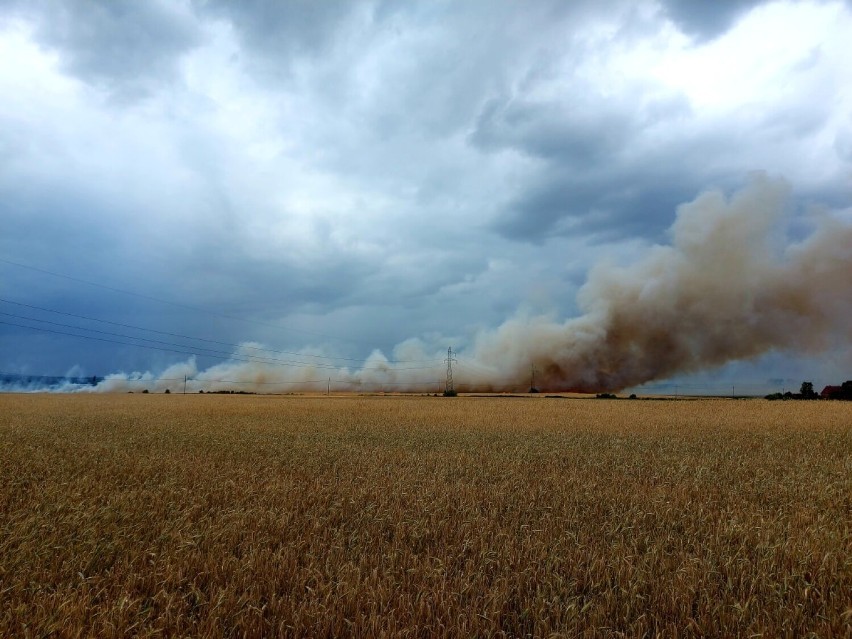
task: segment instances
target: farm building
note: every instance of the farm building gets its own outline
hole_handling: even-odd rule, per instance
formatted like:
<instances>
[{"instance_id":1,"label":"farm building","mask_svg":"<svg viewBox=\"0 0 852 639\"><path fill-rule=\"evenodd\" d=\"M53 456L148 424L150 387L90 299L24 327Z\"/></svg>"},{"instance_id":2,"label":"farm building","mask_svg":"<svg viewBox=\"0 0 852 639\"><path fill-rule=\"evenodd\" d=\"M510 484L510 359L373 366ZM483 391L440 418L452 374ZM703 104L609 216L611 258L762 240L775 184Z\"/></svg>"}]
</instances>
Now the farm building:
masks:
<instances>
[{"instance_id":1,"label":"farm building","mask_svg":"<svg viewBox=\"0 0 852 639\"><path fill-rule=\"evenodd\" d=\"M821 391L820 396L823 399L831 399L852 400L852 380L844 382L841 386L828 385Z\"/></svg>"}]
</instances>

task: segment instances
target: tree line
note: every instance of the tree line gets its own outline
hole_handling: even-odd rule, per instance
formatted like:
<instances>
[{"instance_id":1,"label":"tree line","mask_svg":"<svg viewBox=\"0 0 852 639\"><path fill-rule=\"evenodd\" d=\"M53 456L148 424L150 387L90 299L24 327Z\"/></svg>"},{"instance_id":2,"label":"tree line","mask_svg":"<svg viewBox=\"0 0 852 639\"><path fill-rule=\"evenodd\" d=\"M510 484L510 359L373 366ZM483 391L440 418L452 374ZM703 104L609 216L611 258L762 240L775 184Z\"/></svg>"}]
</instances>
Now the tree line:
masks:
<instances>
[{"instance_id":1,"label":"tree line","mask_svg":"<svg viewBox=\"0 0 852 639\"><path fill-rule=\"evenodd\" d=\"M766 396L766 399L773 400L785 399L804 400L830 399L839 400L852 400L852 380L848 380L838 386L826 386L821 393L817 393L814 389L812 382L806 381L802 382L799 393L793 393L789 391L785 393L774 393Z\"/></svg>"}]
</instances>

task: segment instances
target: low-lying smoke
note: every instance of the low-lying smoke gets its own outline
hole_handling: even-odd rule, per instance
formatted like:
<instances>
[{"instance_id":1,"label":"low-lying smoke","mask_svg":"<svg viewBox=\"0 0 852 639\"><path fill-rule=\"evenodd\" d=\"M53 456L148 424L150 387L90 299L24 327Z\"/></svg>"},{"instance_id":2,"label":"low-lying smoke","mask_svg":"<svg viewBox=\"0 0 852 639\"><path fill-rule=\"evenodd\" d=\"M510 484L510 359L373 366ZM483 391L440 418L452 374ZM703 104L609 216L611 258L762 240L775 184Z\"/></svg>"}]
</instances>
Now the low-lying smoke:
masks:
<instances>
[{"instance_id":1,"label":"low-lying smoke","mask_svg":"<svg viewBox=\"0 0 852 639\"><path fill-rule=\"evenodd\" d=\"M848 344L852 311L852 223L826 213L812 214L813 231L802 241L788 242L785 208L790 190L786 182L755 174L747 186L728 199L719 191L706 192L679 208L670 232L671 245L652 247L642 259L628 266L601 264L592 269L577 298L583 315L560 323L545 318L511 319L498 328L478 335L471 348L459 355L466 390L521 390L533 364L537 370L536 385L542 390L592 392L613 391L762 355L773 350L807 353L821 352L841 340ZM390 362L376 351L361 369L291 368L254 362L231 361L198 372L194 360L168 368L156 382L151 375L112 375L96 387L99 391L139 390L141 383L154 390L182 390L184 375L193 380L189 391L245 390L258 392L323 391L330 377L335 391L430 391L442 388L441 352L427 352L414 339L399 346L394 353L396 360L433 360L432 367Z\"/></svg>"}]
</instances>

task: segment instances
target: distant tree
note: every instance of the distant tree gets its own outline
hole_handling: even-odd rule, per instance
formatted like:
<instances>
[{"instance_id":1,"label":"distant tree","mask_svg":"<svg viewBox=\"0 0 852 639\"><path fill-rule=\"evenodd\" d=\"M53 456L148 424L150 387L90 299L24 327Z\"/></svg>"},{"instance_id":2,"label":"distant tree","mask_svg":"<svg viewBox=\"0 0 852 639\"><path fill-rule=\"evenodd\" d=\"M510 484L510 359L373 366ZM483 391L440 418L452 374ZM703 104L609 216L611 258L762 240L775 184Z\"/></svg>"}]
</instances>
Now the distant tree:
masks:
<instances>
[{"instance_id":1,"label":"distant tree","mask_svg":"<svg viewBox=\"0 0 852 639\"><path fill-rule=\"evenodd\" d=\"M818 397L816 393L813 388L813 383L808 381L804 381L801 386L800 393L803 399L814 399Z\"/></svg>"}]
</instances>

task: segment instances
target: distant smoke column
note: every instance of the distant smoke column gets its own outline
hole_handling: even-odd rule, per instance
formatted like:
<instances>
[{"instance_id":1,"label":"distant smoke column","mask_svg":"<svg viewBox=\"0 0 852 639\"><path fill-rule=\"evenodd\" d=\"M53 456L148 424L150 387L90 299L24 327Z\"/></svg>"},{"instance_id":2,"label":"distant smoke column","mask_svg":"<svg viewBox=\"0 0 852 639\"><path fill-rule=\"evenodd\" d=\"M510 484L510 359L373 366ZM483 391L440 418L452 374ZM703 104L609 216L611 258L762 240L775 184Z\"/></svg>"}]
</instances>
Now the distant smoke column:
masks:
<instances>
[{"instance_id":1,"label":"distant smoke column","mask_svg":"<svg viewBox=\"0 0 852 639\"><path fill-rule=\"evenodd\" d=\"M540 320L510 320L493 332L479 336L474 355L482 370L502 371L502 376L523 379L531 363L536 364L542 388L593 392L617 390L680 373L685 373L763 354L772 349L817 353L845 334L852 309L852 225L826 215L815 219L816 229L805 241L794 245L785 243L784 205L790 191L786 182L755 174L749 185L728 200L718 191L707 192L679 208L671 231L672 245L653 247L641 261L628 267L598 265L577 297L584 315L561 324ZM480 385L499 388L500 382L483 373Z\"/></svg>"}]
</instances>

